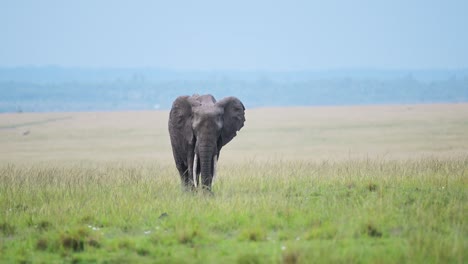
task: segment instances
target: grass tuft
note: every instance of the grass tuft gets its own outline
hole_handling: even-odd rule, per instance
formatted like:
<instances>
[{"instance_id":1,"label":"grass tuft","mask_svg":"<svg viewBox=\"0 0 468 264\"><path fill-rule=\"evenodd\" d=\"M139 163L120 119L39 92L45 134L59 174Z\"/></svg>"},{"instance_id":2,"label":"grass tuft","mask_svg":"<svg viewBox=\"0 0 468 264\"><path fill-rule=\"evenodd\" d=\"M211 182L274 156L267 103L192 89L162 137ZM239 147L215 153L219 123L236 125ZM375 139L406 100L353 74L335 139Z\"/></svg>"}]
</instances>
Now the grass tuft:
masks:
<instances>
[{"instance_id":1,"label":"grass tuft","mask_svg":"<svg viewBox=\"0 0 468 264\"><path fill-rule=\"evenodd\" d=\"M40 221L37 225L37 229L40 231L45 231L49 230L52 226L52 223L48 222L50 221L42 220L44 221Z\"/></svg>"},{"instance_id":2,"label":"grass tuft","mask_svg":"<svg viewBox=\"0 0 468 264\"><path fill-rule=\"evenodd\" d=\"M240 236L240 240L247 241L257 242L266 240L266 235L264 231L260 228L248 228L242 232Z\"/></svg>"},{"instance_id":3,"label":"grass tuft","mask_svg":"<svg viewBox=\"0 0 468 264\"><path fill-rule=\"evenodd\" d=\"M101 246L100 242L96 239L94 238L89 238L89 240L87 242L89 246L96 248L100 248Z\"/></svg>"},{"instance_id":4,"label":"grass tuft","mask_svg":"<svg viewBox=\"0 0 468 264\"><path fill-rule=\"evenodd\" d=\"M61 245L66 249L70 249L76 252L80 252L84 250L84 241L81 239L71 236L67 235L63 235L60 240L61 241Z\"/></svg>"},{"instance_id":5,"label":"grass tuft","mask_svg":"<svg viewBox=\"0 0 468 264\"><path fill-rule=\"evenodd\" d=\"M146 248L138 248L137 250L137 254L141 256L146 256L150 255L150 251Z\"/></svg>"},{"instance_id":6,"label":"grass tuft","mask_svg":"<svg viewBox=\"0 0 468 264\"><path fill-rule=\"evenodd\" d=\"M300 255L301 254L297 251L287 251L283 253L282 258L282 263L287 264L294 264L299 263Z\"/></svg>"},{"instance_id":7,"label":"grass tuft","mask_svg":"<svg viewBox=\"0 0 468 264\"><path fill-rule=\"evenodd\" d=\"M37 250L41 250L43 251L47 249L49 245L49 243L47 239L45 238L41 238L37 240L36 244L36 248Z\"/></svg>"},{"instance_id":8,"label":"grass tuft","mask_svg":"<svg viewBox=\"0 0 468 264\"><path fill-rule=\"evenodd\" d=\"M194 240L199 234L197 230L189 230L183 229L185 230L180 231L178 235L178 242L182 244L193 244Z\"/></svg>"},{"instance_id":9,"label":"grass tuft","mask_svg":"<svg viewBox=\"0 0 468 264\"><path fill-rule=\"evenodd\" d=\"M308 240L321 239L332 239L336 237L338 231L337 228L338 228L336 224L330 222L322 223L320 222L316 224L306 233L306 239Z\"/></svg>"},{"instance_id":10,"label":"grass tuft","mask_svg":"<svg viewBox=\"0 0 468 264\"><path fill-rule=\"evenodd\" d=\"M373 183L369 183L367 186L367 188L370 192L374 192L377 191L378 187L377 184Z\"/></svg>"},{"instance_id":11,"label":"grass tuft","mask_svg":"<svg viewBox=\"0 0 468 264\"><path fill-rule=\"evenodd\" d=\"M240 264L259 264L265 262L261 260L263 260L263 257L252 253L247 253L249 254L244 254L239 256L237 260L237 263Z\"/></svg>"},{"instance_id":12,"label":"grass tuft","mask_svg":"<svg viewBox=\"0 0 468 264\"><path fill-rule=\"evenodd\" d=\"M368 224L367 227L367 235L370 237L378 237L378 238L382 237L382 232L377 229L373 224Z\"/></svg>"},{"instance_id":13,"label":"grass tuft","mask_svg":"<svg viewBox=\"0 0 468 264\"><path fill-rule=\"evenodd\" d=\"M133 250L135 248L135 244L134 241L128 239L124 239L118 242L118 248L121 249L129 249Z\"/></svg>"},{"instance_id":14,"label":"grass tuft","mask_svg":"<svg viewBox=\"0 0 468 264\"><path fill-rule=\"evenodd\" d=\"M5 236L11 236L15 234L16 228L14 225L12 225L7 222L4 222L0 224L0 229L1 233Z\"/></svg>"}]
</instances>

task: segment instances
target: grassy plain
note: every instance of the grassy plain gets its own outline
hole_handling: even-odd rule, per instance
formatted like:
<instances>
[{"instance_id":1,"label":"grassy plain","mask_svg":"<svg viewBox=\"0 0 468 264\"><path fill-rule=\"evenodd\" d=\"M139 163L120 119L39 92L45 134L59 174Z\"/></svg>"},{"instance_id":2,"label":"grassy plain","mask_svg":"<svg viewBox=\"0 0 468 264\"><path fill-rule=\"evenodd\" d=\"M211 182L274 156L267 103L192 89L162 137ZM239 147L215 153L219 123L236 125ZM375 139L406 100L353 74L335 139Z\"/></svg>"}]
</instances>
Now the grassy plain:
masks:
<instances>
[{"instance_id":1,"label":"grassy plain","mask_svg":"<svg viewBox=\"0 0 468 264\"><path fill-rule=\"evenodd\" d=\"M0 114L0 262L169 263L306 263L316 262L361 263L465 263L468 259L468 104L430 105L281 108L247 110L247 123L240 133L223 151L220 158L219 178L214 187L215 196L182 193L170 149L167 128L167 111L142 112Z\"/></svg>"}]
</instances>

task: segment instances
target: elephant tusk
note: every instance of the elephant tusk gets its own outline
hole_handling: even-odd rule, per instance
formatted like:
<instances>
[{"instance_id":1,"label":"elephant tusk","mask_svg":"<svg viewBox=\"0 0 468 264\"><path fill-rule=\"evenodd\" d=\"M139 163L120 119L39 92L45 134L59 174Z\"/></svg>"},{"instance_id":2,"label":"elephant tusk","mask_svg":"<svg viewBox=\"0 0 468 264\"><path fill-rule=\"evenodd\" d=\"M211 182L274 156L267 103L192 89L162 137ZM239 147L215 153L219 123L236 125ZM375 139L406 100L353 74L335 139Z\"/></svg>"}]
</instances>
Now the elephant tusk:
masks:
<instances>
[{"instance_id":1,"label":"elephant tusk","mask_svg":"<svg viewBox=\"0 0 468 264\"><path fill-rule=\"evenodd\" d=\"M197 154L195 153L194 161L193 166L193 182L195 187L197 187L197 180L196 182L197 174L197 162L198 164L197 158Z\"/></svg>"},{"instance_id":2,"label":"elephant tusk","mask_svg":"<svg viewBox=\"0 0 468 264\"><path fill-rule=\"evenodd\" d=\"M213 159L213 173L212 184L213 186L216 177L217 167L217 155L215 155Z\"/></svg>"}]
</instances>

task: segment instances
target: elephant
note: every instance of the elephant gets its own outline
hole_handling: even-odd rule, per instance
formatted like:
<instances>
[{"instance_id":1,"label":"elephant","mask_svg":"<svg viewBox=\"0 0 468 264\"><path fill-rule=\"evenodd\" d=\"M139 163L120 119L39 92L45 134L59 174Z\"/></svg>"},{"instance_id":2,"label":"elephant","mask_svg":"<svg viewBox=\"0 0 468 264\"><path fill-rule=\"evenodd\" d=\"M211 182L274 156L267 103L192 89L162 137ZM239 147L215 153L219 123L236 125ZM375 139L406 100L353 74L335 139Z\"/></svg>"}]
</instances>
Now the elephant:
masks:
<instances>
[{"instance_id":1,"label":"elephant","mask_svg":"<svg viewBox=\"0 0 468 264\"><path fill-rule=\"evenodd\" d=\"M224 98L217 102L212 95L199 95L195 94L191 96L180 96L173 102L169 117L168 126L173 154L176 166L181 178L182 188L185 190L196 190L200 185L202 189L211 193L212 185L216 177L217 163L220 153L221 148L231 141L236 135L239 130L244 126L245 118L245 108L242 102L237 98L232 96ZM201 185L199 183L201 177Z\"/></svg>"}]
</instances>

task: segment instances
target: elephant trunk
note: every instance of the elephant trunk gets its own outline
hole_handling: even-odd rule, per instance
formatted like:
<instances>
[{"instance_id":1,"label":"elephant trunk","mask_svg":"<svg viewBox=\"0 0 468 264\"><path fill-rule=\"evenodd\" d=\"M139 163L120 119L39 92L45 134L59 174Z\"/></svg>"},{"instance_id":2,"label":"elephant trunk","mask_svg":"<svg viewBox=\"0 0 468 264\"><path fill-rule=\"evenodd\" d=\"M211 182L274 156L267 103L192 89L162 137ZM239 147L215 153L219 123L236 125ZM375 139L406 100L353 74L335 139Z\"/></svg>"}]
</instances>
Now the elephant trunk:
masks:
<instances>
[{"instance_id":1,"label":"elephant trunk","mask_svg":"<svg viewBox=\"0 0 468 264\"><path fill-rule=\"evenodd\" d=\"M213 162L212 164L213 158L213 151L211 150L201 149L199 155L201 170L201 184L202 186L210 188L213 175Z\"/></svg>"}]
</instances>

